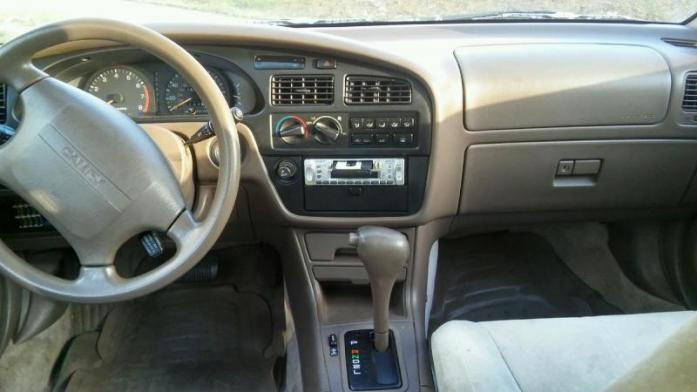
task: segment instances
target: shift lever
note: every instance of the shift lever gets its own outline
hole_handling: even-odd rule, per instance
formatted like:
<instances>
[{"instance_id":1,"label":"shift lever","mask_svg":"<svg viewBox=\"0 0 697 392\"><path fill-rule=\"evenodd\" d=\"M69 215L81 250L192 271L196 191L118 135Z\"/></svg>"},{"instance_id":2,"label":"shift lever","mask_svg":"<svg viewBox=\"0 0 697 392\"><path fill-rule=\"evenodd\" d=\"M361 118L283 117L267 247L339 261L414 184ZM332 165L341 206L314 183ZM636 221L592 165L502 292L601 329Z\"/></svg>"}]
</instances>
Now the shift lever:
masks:
<instances>
[{"instance_id":1,"label":"shift lever","mask_svg":"<svg viewBox=\"0 0 697 392\"><path fill-rule=\"evenodd\" d=\"M350 233L350 244L356 246L358 255L366 268L370 281L373 304L374 330L374 349L379 352L385 352L389 347L389 306L391 294L395 281L402 271L409 257L410 249L408 241L405 235L397 231L383 227L365 226L358 229L356 233Z\"/></svg>"}]
</instances>

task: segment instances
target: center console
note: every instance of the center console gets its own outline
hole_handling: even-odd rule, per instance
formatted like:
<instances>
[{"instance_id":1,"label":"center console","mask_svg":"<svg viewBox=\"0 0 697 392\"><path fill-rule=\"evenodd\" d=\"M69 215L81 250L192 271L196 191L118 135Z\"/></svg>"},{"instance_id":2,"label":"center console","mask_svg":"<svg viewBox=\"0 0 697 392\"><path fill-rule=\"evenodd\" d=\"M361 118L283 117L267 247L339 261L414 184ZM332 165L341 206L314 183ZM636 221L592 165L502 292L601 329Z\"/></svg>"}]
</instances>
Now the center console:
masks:
<instances>
[{"instance_id":1,"label":"center console","mask_svg":"<svg viewBox=\"0 0 697 392\"><path fill-rule=\"evenodd\" d=\"M268 104L260 114L246 117L244 121L254 132L255 141L274 189L287 210L297 215L329 218L405 216L417 213L422 207L426 187L432 140L432 117L430 96L420 82L407 75L364 64L304 56L285 63L273 62L254 72ZM307 281L294 279L291 284L312 290L312 299L307 306L317 313L318 333L307 345L320 344L320 358L315 357L317 350L306 350L315 376L327 374L328 390L345 391L378 390L410 391L419 389L419 372L410 290L416 228L404 227L396 231L385 228L313 228L293 227L293 236L301 251L302 275ZM269 56L278 61L279 53L262 53ZM312 361L322 362L325 374Z\"/></svg>"},{"instance_id":2,"label":"center console","mask_svg":"<svg viewBox=\"0 0 697 392\"><path fill-rule=\"evenodd\" d=\"M379 215L403 215L415 213L421 206L425 189L430 147L430 117L428 113L410 110L370 112L362 110L355 112L291 112L275 113L271 115L270 144L271 153L265 155L265 162L271 178L286 208L297 214L306 215L370 216Z\"/></svg>"},{"instance_id":3,"label":"center console","mask_svg":"<svg viewBox=\"0 0 697 392\"><path fill-rule=\"evenodd\" d=\"M343 217L412 215L421 208L425 191L431 142L431 101L426 90L419 81L406 74L355 61L267 51L255 53L253 76L267 105L257 114L245 117L245 121L255 133L255 140L275 189L286 209L297 215Z\"/></svg>"}]
</instances>

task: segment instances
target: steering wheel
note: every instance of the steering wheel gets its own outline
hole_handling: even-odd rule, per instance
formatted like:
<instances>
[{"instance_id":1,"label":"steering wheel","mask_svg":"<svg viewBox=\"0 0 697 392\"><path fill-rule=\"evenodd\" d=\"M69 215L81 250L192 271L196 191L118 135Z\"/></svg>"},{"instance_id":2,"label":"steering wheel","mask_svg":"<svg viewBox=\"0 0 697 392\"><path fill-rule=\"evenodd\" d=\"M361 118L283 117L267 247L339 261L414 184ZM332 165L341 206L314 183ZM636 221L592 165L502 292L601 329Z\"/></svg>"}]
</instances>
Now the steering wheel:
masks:
<instances>
[{"instance_id":1,"label":"steering wheel","mask_svg":"<svg viewBox=\"0 0 697 392\"><path fill-rule=\"evenodd\" d=\"M238 191L240 174L240 148L234 120L223 95L205 69L184 49L166 37L150 29L132 24L103 19L78 19L45 26L27 33L0 47L0 79L15 89L20 94L24 107L23 119L15 135L0 148L0 182L15 192L36 209L61 233L74 249L80 262L80 273L74 281L47 274L32 266L12 251L0 239L0 271L25 288L58 300L87 303L114 302L148 294L174 281L190 269L208 252L220 235L232 212ZM217 136L220 152L219 176L216 191L206 218L198 223L187 208L181 189L168 163L156 145L138 125L109 105L88 93L50 77L32 64L32 57L40 50L63 43L80 40L105 40L114 41L147 51L173 68L187 80L206 105ZM116 271L114 264L117 250L130 238L150 230L164 232L176 243L177 251L173 257L158 268L132 278L122 278Z\"/></svg>"}]
</instances>

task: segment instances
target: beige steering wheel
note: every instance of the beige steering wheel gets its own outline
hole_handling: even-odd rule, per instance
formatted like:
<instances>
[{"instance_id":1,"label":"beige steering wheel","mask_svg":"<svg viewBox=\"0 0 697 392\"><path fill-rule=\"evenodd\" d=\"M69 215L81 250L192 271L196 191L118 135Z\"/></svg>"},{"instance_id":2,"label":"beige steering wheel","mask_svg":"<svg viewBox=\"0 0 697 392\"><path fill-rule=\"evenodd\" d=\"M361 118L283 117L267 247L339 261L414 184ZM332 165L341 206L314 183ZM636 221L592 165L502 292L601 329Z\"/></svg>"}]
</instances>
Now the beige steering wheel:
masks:
<instances>
[{"instance_id":1,"label":"beige steering wheel","mask_svg":"<svg viewBox=\"0 0 697 392\"><path fill-rule=\"evenodd\" d=\"M190 269L208 252L223 230L232 212L238 191L240 174L240 148L234 121L224 97L204 68L185 50L169 39L150 29L127 23L101 19L79 19L48 25L27 33L0 47L0 80L10 85L20 94L24 107L23 119L14 137L0 147L0 182L18 194L40 212L66 239L77 253L81 266L78 279L68 280L47 274L33 267L13 252L0 239L0 271L22 286L37 293L59 300L89 303L118 301L144 295L171 283ZM187 208L179 185L162 153L142 129L129 118L90 94L50 77L32 64L32 58L40 50L66 42L91 39L114 41L147 51L172 67L188 81L207 107L218 139L221 159L217 189L206 218L198 223ZM176 254L161 266L147 273L128 279L119 276L114 266L116 252L123 243L137 234L151 230L166 232L177 245Z\"/></svg>"}]
</instances>

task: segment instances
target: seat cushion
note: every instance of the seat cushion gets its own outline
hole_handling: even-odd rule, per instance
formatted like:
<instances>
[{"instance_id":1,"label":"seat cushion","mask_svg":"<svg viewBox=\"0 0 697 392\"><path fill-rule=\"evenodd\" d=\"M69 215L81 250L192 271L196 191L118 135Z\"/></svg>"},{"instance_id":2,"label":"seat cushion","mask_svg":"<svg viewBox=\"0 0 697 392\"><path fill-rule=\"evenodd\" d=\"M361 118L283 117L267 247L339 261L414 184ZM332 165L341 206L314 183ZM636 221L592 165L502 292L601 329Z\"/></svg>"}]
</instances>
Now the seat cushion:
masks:
<instances>
[{"instance_id":1,"label":"seat cushion","mask_svg":"<svg viewBox=\"0 0 697 392\"><path fill-rule=\"evenodd\" d=\"M694 316L697 312L667 312L646 314L483 322L451 321L441 326L431 337L431 349L437 389L442 392L455 391L585 391L602 391L650 354L664 341Z\"/></svg>"}]
</instances>

